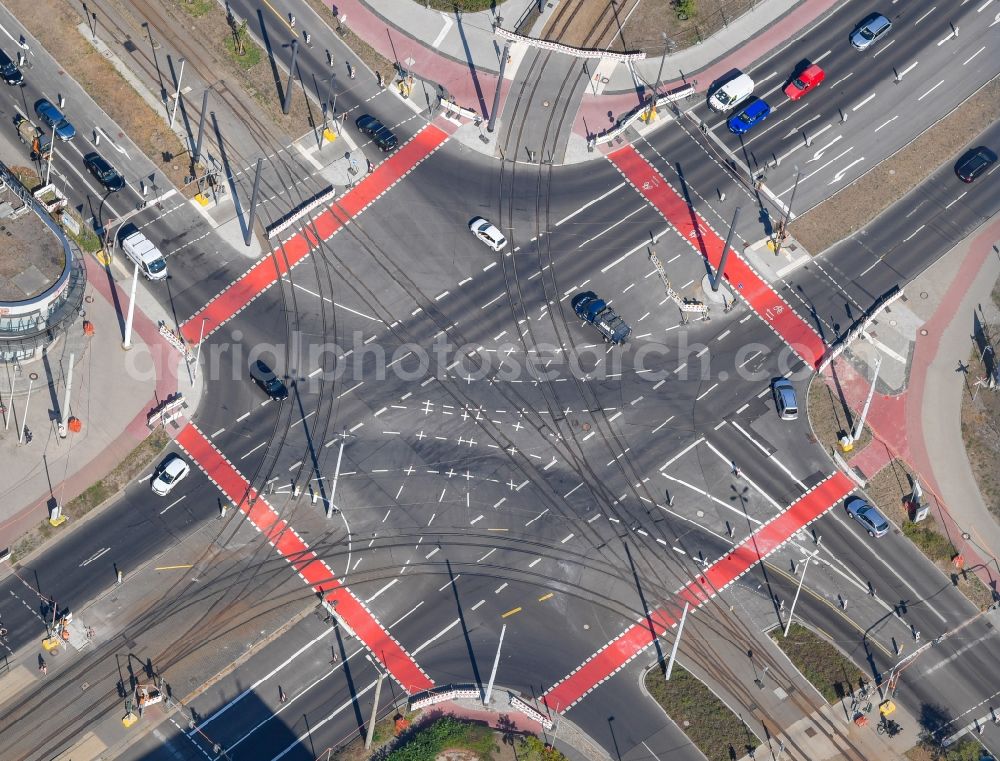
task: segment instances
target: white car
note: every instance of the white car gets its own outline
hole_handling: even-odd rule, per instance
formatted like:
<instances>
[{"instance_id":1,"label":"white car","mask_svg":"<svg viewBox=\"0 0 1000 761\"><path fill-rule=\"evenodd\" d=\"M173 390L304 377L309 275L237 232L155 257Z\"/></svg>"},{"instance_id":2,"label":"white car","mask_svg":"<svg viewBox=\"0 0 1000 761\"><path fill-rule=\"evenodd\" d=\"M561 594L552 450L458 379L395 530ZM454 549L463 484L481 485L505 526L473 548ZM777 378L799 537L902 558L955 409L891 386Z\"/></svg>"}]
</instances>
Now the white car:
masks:
<instances>
[{"instance_id":1,"label":"white car","mask_svg":"<svg viewBox=\"0 0 1000 761\"><path fill-rule=\"evenodd\" d=\"M498 228L487 220L481 217L476 217L469 223L469 227L473 234L492 249L495 251L499 251L506 247L507 241Z\"/></svg>"},{"instance_id":2,"label":"white car","mask_svg":"<svg viewBox=\"0 0 1000 761\"><path fill-rule=\"evenodd\" d=\"M189 474L190 468L187 462L175 454L171 454L163 461L157 469L156 474L151 483L152 492L160 496L165 496L170 493L175 486Z\"/></svg>"}]
</instances>

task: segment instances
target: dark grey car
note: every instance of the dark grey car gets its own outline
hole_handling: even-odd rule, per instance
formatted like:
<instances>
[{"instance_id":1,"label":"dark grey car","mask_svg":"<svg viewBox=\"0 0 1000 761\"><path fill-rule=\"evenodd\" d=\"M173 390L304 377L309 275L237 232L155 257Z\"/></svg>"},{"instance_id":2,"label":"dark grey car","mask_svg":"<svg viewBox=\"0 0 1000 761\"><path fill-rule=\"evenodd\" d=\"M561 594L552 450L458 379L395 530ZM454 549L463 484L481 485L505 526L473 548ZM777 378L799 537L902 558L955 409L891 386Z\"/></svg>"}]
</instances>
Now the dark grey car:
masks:
<instances>
[{"instance_id":1,"label":"dark grey car","mask_svg":"<svg viewBox=\"0 0 1000 761\"><path fill-rule=\"evenodd\" d=\"M263 360L258 359L250 363L249 372L251 377L268 395L273 400L280 401L288 398L288 390L282 381L278 378L276 374Z\"/></svg>"},{"instance_id":2,"label":"dark grey car","mask_svg":"<svg viewBox=\"0 0 1000 761\"><path fill-rule=\"evenodd\" d=\"M370 115L366 114L359 117L356 121L356 126L362 133L370 136L375 144L384 152L389 152L396 148L398 144L398 140L394 133L377 119Z\"/></svg>"}]
</instances>

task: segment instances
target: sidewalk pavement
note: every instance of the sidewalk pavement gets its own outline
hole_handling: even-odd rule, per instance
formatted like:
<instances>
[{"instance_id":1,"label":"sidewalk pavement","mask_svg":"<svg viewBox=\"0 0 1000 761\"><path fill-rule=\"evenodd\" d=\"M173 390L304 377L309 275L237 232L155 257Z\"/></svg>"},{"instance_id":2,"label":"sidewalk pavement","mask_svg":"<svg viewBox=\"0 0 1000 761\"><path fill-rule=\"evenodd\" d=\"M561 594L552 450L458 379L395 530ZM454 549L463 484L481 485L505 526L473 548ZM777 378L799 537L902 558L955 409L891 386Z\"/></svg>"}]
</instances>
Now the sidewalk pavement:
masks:
<instances>
[{"instance_id":1,"label":"sidewalk pavement","mask_svg":"<svg viewBox=\"0 0 1000 761\"><path fill-rule=\"evenodd\" d=\"M118 282L112 285L107 271L90 255L85 255L88 279L85 305L86 319L95 325L94 337L82 339L82 320L70 327L69 336L61 338L75 354L70 411L84 424L81 431L60 439L56 432L57 420L54 416L64 403L68 354L58 343L48 359L26 364L21 377L15 381L15 418L19 422L27 401L27 373L37 372L41 379L34 386L26 425L35 432L32 442L18 445L18 431L13 419L8 431L0 431L0 455L11 478L0 509L0 548L13 546L18 538L47 518L51 501L65 504L108 473L149 434L145 415L157 402L179 390L183 392L190 410L197 406L201 383L192 387L179 352L160 335L156 321L169 319L142 282L138 287L131 351L122 350L123 329L128 306L130 279L117 263L110 268Z\"/></svg>"},{"instance_id":2,"label":"sidewalk pavement","mask_svg":"<svg viewBox=\"0 0 1000 761\"><path fill-rule=\"evenodd\" d=\"M898 394L875 393L867 421L876 438L849 461L870 477L895 456L905 460L920 476L923 489L937 498L937 516L958 551L965 555L968 568L984 563L995 565L1000 546L1000 525L987 508L972 473L962 437L960 411L966 378L957 370L959 363L967 361L972 345L973 320L978 304L989 310L991 291L1000 274L1000 219L995 219L959 244L907 286L908 300L904 306L923 318L910 357L908 388ZM868 370L863 375L849 363L838 361L836 370L848 401L854 409L861 409L870 385ZM997 579L997 569L980 568L980 576L987 585ZM888 322L889 316L883 316L878 322ZM998 393L983 389L979 393Z\"/></svg>"},{"instance_id":3,"label":"sidewalk pavement","mask_svg":"<svg viewBox=\"0 0 1000 761\"><path fill-rule=\"evenodd\" d=\"M386 58L397 62L423 80L441 85L458 104L489 118L504 40L493 34L494 14L488 11L462 14L460 18L424 7L420 3L391 0L323 0L329 6L334 7L349 27ZM713 80L735 68L741 69L778 48L837 6L843 0L763 0L754 9L739 17L700 44L665 56L655 56L630 64L607 61L601 63L591 90L584 96L572 130L578 135L594 134L609 123L609 111L614 119L639 105L636 79L651 87L659 75L666 90L696 79L698 92L706 90ZM509 0L496 6L504 28L511 29L528 5ZM505 71L503 94L504 99L528 46L514 43L511 50L511 61ZM546 4L545 12L531 31L537 35L557 4Z\"/></svg>"}]
</instances>

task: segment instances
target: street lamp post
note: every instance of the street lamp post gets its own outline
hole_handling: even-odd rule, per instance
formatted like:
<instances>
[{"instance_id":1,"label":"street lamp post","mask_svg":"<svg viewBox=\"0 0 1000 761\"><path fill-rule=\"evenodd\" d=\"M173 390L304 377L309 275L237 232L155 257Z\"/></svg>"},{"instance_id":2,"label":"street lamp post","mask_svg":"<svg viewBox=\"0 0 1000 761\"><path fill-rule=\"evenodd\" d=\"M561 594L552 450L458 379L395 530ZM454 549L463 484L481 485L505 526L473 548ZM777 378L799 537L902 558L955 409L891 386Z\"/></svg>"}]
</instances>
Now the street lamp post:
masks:
<instances>
[{"instance_id":1,"label":"street lamp post","mask_svg":"<svg viewBox=\"0 0 1000 761\"><path fill-rule=\"evenodd\" d=\"M506 625L502 626L498 645L489 681L483 699L483 704L488 707L490 700L493 686L499 663L501 649L505 633Z\"/></svg>"},{"instance_id":2,"label":"street lamp post","mask_svg":"<svg viewBox=\"0 0 1000 761\"><path fill-rule=\"evenodd\" d=\"M343 452L349 435L346 429L341 435L340 445L331 487L331 493L326 506L326 519L331 518L335 508L334 501L338 484L341 466Z\"/></svg>"},{"instance_id":3,"label":"street lamp post","mask_svg":"<svg viewBox=\"0 0 1000 761\"><path fill-rule=\"evenodd\" d=\"M679 623L677 632L668 661L665 674L665 680L669 682L673 667L681 638L682 633L689 607L689 603L685 602L682 617Z\"/></svg>"},{"instance_id":4,"label":"street lamp post","mask_svg":"<svg viewBox=\"0 0 1000 761\"><path fill-rule=\"evenodd\" d=\"M29 406L31 393L34 380L36 380L38 376L34 371L29 374L29 383L25 405L25 409L19 434L18 443L22 444L25 434L26 426L26 422Z\"/></svg>"},{"instance_id":5,"label":"street lamp post","mask_svg":"<svg viewBox=\"0 0 1000 761\"><path fill-rule=\"evenodd\" d=\"M791 605L785 627L783 633L783 637L787 637L793 617L794 609L803 585L805 574L809 561L813 559L819 552L818 548L810 554L804 562L798 586ZM816 542L817 546L821 540L821 536Z\"/></svg>"},{"instance_id":6,"label":"street lamp post","mask_svg":"<svg viewBox=\"0 0 1000 761\"><path fill-rule=\"evenodd\" d=\"M131 339L134 314L137 284L139 277L139 263L137 259L135 265L129 299L129 305L122 348L127 351L132 347Z\"/></svg>"},{"instance_id":7,"label":"street lamp post","mask_svg":"<svg viewBox=\"0 0 1000 761\"><path fill-rule=\"evenodd\" d=\"M386 675L384 670L378 666L370 654L365 653L365 657L378 672L371 717L367 729L364 748L369 749L373 740L374 730L376 721L382 683Z\"/></svg>"},{"instance_id":8,"label":"street lamp post","mask_svg":"<svg viewBox=\"0 0 1000 761\"><path fill-rule=\"evenodd\" d=\"M181 86L186 58L180 58L180 68L174 97L174 101L169 122L169 126L172 130L175 119L177 109L181 93Z\"/></svg>"}]
</instances>

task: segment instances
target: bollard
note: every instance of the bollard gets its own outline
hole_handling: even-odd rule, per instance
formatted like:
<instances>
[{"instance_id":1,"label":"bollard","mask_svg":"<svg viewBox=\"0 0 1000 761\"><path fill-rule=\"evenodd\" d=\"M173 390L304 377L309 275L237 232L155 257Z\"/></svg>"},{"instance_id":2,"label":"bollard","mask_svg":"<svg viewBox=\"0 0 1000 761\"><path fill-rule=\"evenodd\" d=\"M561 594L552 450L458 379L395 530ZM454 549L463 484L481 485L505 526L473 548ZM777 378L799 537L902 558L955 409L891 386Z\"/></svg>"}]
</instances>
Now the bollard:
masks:
<instances>
[{"instance_id":1,"label":"bollard","mask_svg":"<svg viewBox=\"0 0 1000 761\"><path fill-rule=\"evenodd\" d=\"M119 585L123 583L123 581L124 575L122 570L117 570L117 579L116 583Z\"/></svg>"},{"instance_id":2,"label":"bollard","mask_svg":"<svg viewBox=\"0 0 1000 761\"><path fill-rule=\"evenodd\" d=\"M291 28L295 28L296 24L296 18L293 14L289 13L289 25Z\"/></svg>"},{"instance_id":3,"label":"bollard","mask_svg":"<svg viewBox=\"0 0 1000 761\"><path fill-rule=\"evenodd\" d=\"M720 202L724 202L726 197L726 194L721 189L717 189L718 198Z\"/></svg>"},{"instance_id":4,"label":"bollard","mask_svg":"<svg viewBox=\"0 0 1000 761\"><path fill-rule=\"evenodd\" d=\"M311 46L311 36L309 32L307 31L303 31L303 37L304 41L307 46Z\"/></svg>"},{"instance_id":5,"label":"bollard","mask_svg":"<svg viewBox=\"0 0 1000 761\"><path fill-rule=\"evenodd\" d=\"M913 628L913 637L915 642L919 642L920 640L921 634L919 630L914 627Z\"/></svg>"},{"instance_id":6,"label":"bollard","mask_svg":"<svg viewBox=\"0 0 1000 761\"><path fill-rule=\"evenodd\" d=\"M219 518L220 520L225 518L227 514L229 505L223 502L220 506L220 511Z\"/></svg>"},{"instance_id":7,"label":"bollard","mask_svg":"<svg viewBox=\"0 0 1000 761\"><path fill-rule=\"evenodd\" d=\"M63 109L65 105L65 97L61 93L57 95L57 97L58 105L60 109Z\"/></svg>"}]
</instances>

